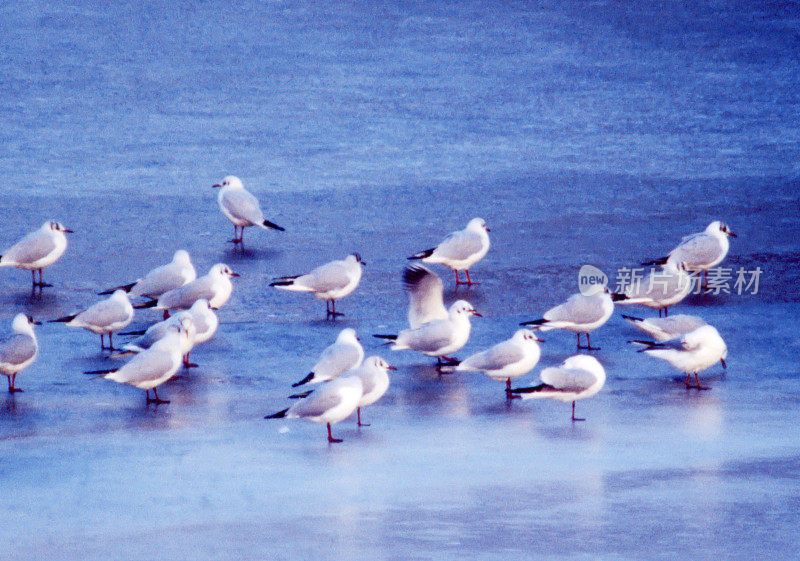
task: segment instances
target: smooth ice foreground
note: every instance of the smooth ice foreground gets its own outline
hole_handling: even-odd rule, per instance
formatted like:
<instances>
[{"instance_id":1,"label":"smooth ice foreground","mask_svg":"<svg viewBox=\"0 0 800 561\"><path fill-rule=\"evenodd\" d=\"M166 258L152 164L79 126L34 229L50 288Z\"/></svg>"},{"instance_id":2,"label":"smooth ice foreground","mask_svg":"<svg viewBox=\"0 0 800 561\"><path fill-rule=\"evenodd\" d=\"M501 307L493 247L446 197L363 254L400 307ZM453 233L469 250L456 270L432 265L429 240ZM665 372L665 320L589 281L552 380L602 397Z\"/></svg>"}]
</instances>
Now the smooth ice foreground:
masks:
<instances>
[{"instance_id":1,"label":"smooth ice foreground","mask_svg":"<svg viewBox=\"0 0 800 561\"><path fill-rule=\"evenodd\" d=\"M797 20L789 7L704 3L685 9L600 2L526 4L430 3L367 6L339 3L206 3L193 7L128 7L10 2L0 8L3 142L0 246L54 217L76 232L64 257L45 274L56 286L33 298L25 271L0 270L0 319L6 324L21 309L47 320L97 301L97 291L132 279L185 246L201 273L220 260L241 272L216 337L192 356L202 365L163 386L171 405L145 408L142 392L80 374L109 364L98 354L96 337L52 324L40 327L41 357L16 380L26 393L0 397L0 557L4 559L110 559L502 558L712 559L796 556L800 477L798 329L798 91ZM684 235L722 218L738 233L725 267L763 270L758 294L693 296L675 310L701 315L720 330L730 347L728 372L713 368L701 379L713 387L707 392L686 391L678 374L624 344L637 333L617 314L591 337L610 378L601 394L577 405L587 423L571 424L568 405L552 402L506 404L501 386L480 375L436 375L430 360L367 343L370 334L404 327L406 310L400 280L404 258L478 215L491 227L492 249L472 273L482 285L447 295L468 298L485 317L474 322L472 339L459 357L493 343L577 290L578 268L589 263L609 274L665 252ZM364 412L367 429L347 421L334 428L344 444L327 446L322 426L260 418L287 405L284 396L343 326L355 327L369 348L399 367L386 398ZM368 262L360 288L336 306L346 317L325 323L319 301L266 288L274 276L297 273L354 250ZM211 185L230 172L241 176L285 233L248 230L243 253L226 244L232 228L218 210ZM519 385L574 351L572 334L548 332L539 367ZM142 312L134 321L141 326L157 314Z\"/></svg>"}]
</instances>

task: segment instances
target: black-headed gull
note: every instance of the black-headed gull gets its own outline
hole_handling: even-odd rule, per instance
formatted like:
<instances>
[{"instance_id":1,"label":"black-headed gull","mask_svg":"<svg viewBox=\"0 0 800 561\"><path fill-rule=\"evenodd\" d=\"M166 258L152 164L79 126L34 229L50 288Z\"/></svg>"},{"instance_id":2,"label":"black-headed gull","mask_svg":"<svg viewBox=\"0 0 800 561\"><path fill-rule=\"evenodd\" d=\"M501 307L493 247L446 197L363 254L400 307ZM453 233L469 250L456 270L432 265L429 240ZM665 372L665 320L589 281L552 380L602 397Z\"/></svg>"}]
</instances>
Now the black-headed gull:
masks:
<instances>
[{"instance_id":1,"label":"black-headed gull","mask_svg":"<svg viewBox=\"0 0 800 561\"><path fill-rule=\"evenodd\" d=\"M551 367L543 369L540 375L542 383L534 387L516 388L511 391L525 399L549 398L564 402L572 402L572 421L584 421L585 419L575 417L575 402L580 399L584 399L597 394L606 382L606 374L604 368L596 358L588 355L579 354L569 357L559 367Z\"/></svg>"},{"instance_id":2,"label":"black-headed gull","mask_svg":"<svg viewBox=\"0 0 800 561\"><path fill-rule=\"evenodd\" d=\"M138 279L134 282L101 292L101 295L111 294L114 290L121 289L127 291L130 298L142 297L156 299L166 292L180 287L196 279L197 275L188 252L184 250L177 250L170 263L157 267L148 272L143 278Z\"/></svg>"},{"instance_id":3,"label":"black-headed gull","mask_svg":"<svg viewBox=\"0 0 800 561\"><path fill-rule=\"evenodd\" d=\"M302 418L317 423L327 425L328 443L342 442L342 440L333 438L331 431L331 425L339 422L350 416L358 407L363 393L363 387L361 379L357 376L349 376L336 378L325 383L306 397L298 401L290 407L273 414L265 416L265 419L290 418Z\"/></svg>"},{"instance_id":4,"label":"black-headed gull","mask_svg":"<svg viewBox=\"0 0 800 561\"><path fill-rule=\"evenodd\" d=\"M352 293L358 285L362 276L362 266L366 264L358 253L354 253L341 260L333 261L320 266L308 273L301 275L278 277L269 285L281 290L312 293L319 299L326 301L326 307L327 317L333 317L344 314L336 311L335 301Z\"/></svg>"},{"instance_id":5,"label":"black-headed gull","mask_svg":"<svg viewBox=\"0 0 800 561\"><path fill-rule=\"evenodd\" d=\"M695 388L701 390L710 389L700 385L698 373L710 367L719 362L726 368L727 346L717 330L712 325L704 325L678 338L662 342L643 341L639 340L629 342L645 346L639 351L667 362L680 371L686 374L685 384L687 388ZM691 375L695 376L695 385L691 385Z\"/></svg>"},{"instance_id":6,"label":"black-headed gull","mask_svg":"<svg viewBox=\"0 0 800 561\"><path fill-rule=\"evenodd\" d=\"M421 260L426 263L438 263L448 267L454 271L457 285L462 284L473 285L468 269L483 258L489 250L490 242L488 234L489 230L484 220L480 218L474 218L469 222L464 230L455 231L451 233L435 247L415 254L407 259L412 260ZM458 272L462 270L466 271L467 282L465 283L460 280Z\"/></svg>"},{"instance_id":7,"label":"black-headed gull","mask_svg":"<svg viewBox=\"0 0 800 561\"><path fill-rule=\"evenodd\" d=\"M218 199L219 206L224 215L234 224L235 232L234 238L230 241L234 243L242 243L244 227L258 226L264 229L272 229L283 231L285 229L270 221L265 219L257 198L244 188L242 181L237 176L229 175L224 178L220 184L213 185L214 188L219 188Z\"/></svg>"},{"instance_id":8,"label":"black-headed gull","mask_svg":"<svg viewBox=\"0 0 800 561\"><path fill-rule=\"evenodd\" d=\"M317 362L303 379L293 384L292 387L297 387L309 383L318 383L333 379L347 371L360 366L364 357L364 351L355 330L351 328L345 328L339 334L335 342L323 350Z\"/></svg>"},{"instance_id":9,"label":"black-headed gull","mask_svg":"<svg viewBox=\"0 0 800 561\"><path fill-rule=\"evenodd\" d=\"M172 310L188 310L196 302L201 299L207 300L210 307L215 310L221 308L230 298L233 286L230 278L241 276L233 271L230 267L222 263L218 263L211 267L208 273L180 287L164 293L156 300L136 306L136 308L151 308L163 310L166 318Z\"/></svg>"},{"instance_id":10,"label":"black-headed gull","mask_svg":"<svg viewBox=\"0 0 800 561\"><path fill-rule=\"evenodd\" d=\"M15 386L16 375L34 362L38 353L38 342L32 325L39 324L33 321L30 317L20 313L15 316L12 322L12 335L0 341L0 373L8 377L8 393L20 392L23 391Z\"/></svg>"},{"instance_id":11,"label":"black-headed gull","mask_svg":"<svg viewBox=\"0 0 800 561\"><path fill-rule=\"evenodd\" d=\"M641 330L653 337L657 342L661 342L680 337L700 327L707 324L703 319L697 316L682 314L662 318L658 317L643 318L622 314L622 317Z\"/></svg>"},{"instance_id":12,"label":"black-headed gull","mask_svg":"<svg viewBox=\"0 0 800 561\"><path fill-rule=\"evenodd\" d=\"M395 335L388 335L376 334L375 337L392 341L392 350L414 350L427 356L436 357L438 365L442 365L442 360L453 363L458 361L449 355L461 349L468 341L471 329L470 316L481 316L470 303L464 300L458 300L451 305L449 309L448 318L429 322L424 324L417 328L404 330Z\"/></svg>"},{"instance_id":13,"label":"black-headed gull","mask_svg":"<svg viewBox=\"0 0 800 561\"><path fill-rule=\"evenodd\" d=\"M561 329L577 333L577 349L598 350L598 347L591 347L590 340L590 332L605 324L612 315L614 308L612 296L608 290L604 290L590 295L580 293L572 295L563 303L548 310L541 319L523 322L522 326L531 326L542 331ZM585 333L587 342L585 347L581 345L580 337L581 333Z\"/></svg>"},{"instance_id":14,"label":"black-headed gull","mask_svg":"<svg viewBox=\"0 0 800 561\"><path fill-rule=\"evenodd\" d=\"M124 290L118 289L110 297L94 304L80 313L55 319L49 322L65 322L68 327L82 328L99 335L101 339L101 349L115 350L113 346L112 334L128 326L132 321L134 314L134 309L129 300L127 294ZM109 340L108 348L104 343L104 337L107 333Z\"/></svg>"},{"instance_id":15,"label":"black-headed gull","mask_svg":"<svg viewBox=\"0 0 800 561\"><path fill-rule=\"evenodd\" d=\"M465 359L455 367L455 371L483 372L489 377L494 380L506 383L506 397L510 399L517 396L511 393L511 381L530 372L538 362L540 357L540 349L538 343L543 341L537 337L536 333L528 329L518 329L511 338L495 345L486 350L474 354Z\"/></svg>"},{"instance_id":16,"label":"black-headed gull","mask_svg":"<svg viewBox=\"0 0 800 561\"><path fill-rule=\"evenodd\" d=\"M684 264L669 262L663 265L662 270L653 270L645 278L631 284L626 289L624 294L613 294L614 301L619 305L642 305L650 308L657 309L660 317L663 311L664 315L668 316L668 308L681 302L692 290L694 280L687 270Z\"/></svg>"},{"instance_id":17,"label":"black-headed gull","mask_svg":"<svg viewBox=\"0 0 800 561\"><path fill-rule=\"evenodd\" d=\"M411 266L405 268L403 272L403 283L408 293L409 304L408 319L410 328L416 328L430 321L448 318L448 311L444 303L443 292L443 284L439 276L429 269L423 266Z\"/></svg>"},{"instance_id":18,"label":"black-headed gull","mask_svg":"<svg viewBox=\"0 0 800 561\"><path fill-rule=\"evenodd\" d=\"M111 355L111 358L117 358L134 353L142 352L153 346L159 340L171 332L174 327L182 327L187 332L188 336L183 339L183 345L182 352L184 367L196 367L197 365L189 362L189 354L192 349L197 343L196 336L197 330L191 310L182 311L169 318L150 326L144 333L135 339L126 343L122 347L122 352L115 355Z\"/></svg>"},{"instance_id":19,"label":"black-headed gull","mask_svg":"<svg viewBox=\"0 0 800 561\"><path fill-rule=\"evenodd\" d=\"M42 269L56 262L63 254L67 246L66 233L73 233L73 231L66 228L60 223L55 221L48 221L43 224L41 228L27 235L0 255L0 267L15 267L31 271L33 287L40 287L53 286L43 282ZM39 280L37 283L35 275L37 270L39 274Z\"/></svg>"}]
</instances>

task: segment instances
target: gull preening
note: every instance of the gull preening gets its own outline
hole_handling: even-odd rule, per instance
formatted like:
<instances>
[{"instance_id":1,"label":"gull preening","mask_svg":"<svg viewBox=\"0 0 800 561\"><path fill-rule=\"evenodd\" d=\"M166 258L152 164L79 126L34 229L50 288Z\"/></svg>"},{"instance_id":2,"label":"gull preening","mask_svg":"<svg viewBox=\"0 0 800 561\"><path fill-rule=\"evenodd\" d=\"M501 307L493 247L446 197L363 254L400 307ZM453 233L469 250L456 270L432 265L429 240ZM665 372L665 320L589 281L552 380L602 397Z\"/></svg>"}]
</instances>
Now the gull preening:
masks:
<instances>
[{"instance_id":1,"label":"gull preening","mask_svg":"<svg viewBox=\"0 0 800 561\"><path fill-rule=\"evenodd\" d=\"M530 329L518 329L511 338L495 345L484 351L471 355L456 366L455 371L474 371L483 372L489 377L494 380L506 383L506 396L509 400L517 396L511 392L511 380L524 375L531 371L539 361L540 353L539 342L544 342Z\"/></svg>"},{"instance_id":2,"label":"gull preening","mask_svg":"<svg viewBox=\"0 0 800 561\"><path fill-rule=\"evenodd\" d=\"M572 295L563 303L548 310L541 319L523 322L519 325L531 326L542 331L561 329L576 333L578 349L597 350L599 349L590 345L590 332L605 324L612 315L614 308L612 296L608 289L589 295L580 293ZM581 333L586 334L586 346L581 346Z\"/></svg>"},{"instance_id":3,"label":"gull preening","mask_svg":"<svg viewBox=\"0 0 800 561\"><path fill-rule=\"evenodd\" d=\"M314 294L318 299L325 300L327 317L335 317L343 314L336 311L335 301L352 293L358 285L362 276L362 266L366 264L358 253L354 253L341 260L333 261L320 266L308 273L301 275L280 277L271 282L270 286L283 290L299 292L308 292Z\"/></svg>"},{"instance_id":4,"label":"gull preening","mask_svg":"<svg viewBox=\"0 0 800 561\"><path fill-rule=\"evenodd\" d=\"M597 394L606 382L606 374L604 368L597 359L589 355L580 354L569 357L559 367L549 367L542 370L540 377L542 383L534 387L516 388L511 391L525 399L549 398L564 402L572 402L572 421L584 421L585 418L575 418L575 402L580 399L584 399Z\"/></svg>"},{"instance_id":5,"label":"gull preening","mask_svg":"<svg viewBox=\"0 0 800 561\"><path fill-rule=\"evenodd\" d=\"M21 392L15 385L16 375L34 362L38 353L38 342L32 325L39 324L27 315L20 313L15 316L12 322L12 335L0 341L0 373L8 377L8 393Z\"/></svg>"},{"instance_id":6,"label":"gull preening","mask_svg":"<svg viewBox=\"0 0 800 561\"><path fill-rule=\"evenodd\" d=\"M101 349L115 350L113 346L112 334L128 326L132 321L134 314L134 309L129 300L127 293L123 289L118 289L108 298L94 304L80 313L55 319L49 322L65 322L68 327L82 328L99 335L101 339ZM109 341L107 348L104 342L104 337L107 333Z\"/></svg>"},{"instance_id":7,"label":"gull preening","mask_svg":"<svg viewBox=\"0 0 800 561\"><path fill-rule=\"evenodd\" d=\"M190 310L180 312L169 318L151 326L141 335L135 339L126 343L122 347L122 352L110 358L116 358L133 353L139 353L148 349L172 331L176 327L182 327L187 333L187 337L183 338L182 345L183 366L188 367L198 366L189 362L189 353L197 343L197 330L193 315Z\"/></svg>"},{"instance_id":8,"label":"gull preening","mask_svg":"<svg viewBox=\"0 0 800 561\"><path fill-rule=\"evenodd\" d=\"M28 234L4 252L0 258L0 267L15 267L31 271L33 288L53 286L43 282L42 269L56 262L63 254L67 246L66 233L73 233L73 231L66 228L60 223L55 221L47 221L40 228ZM36 271L39 271L39 282L36 281Z\"/></svg>"},{"instance_id":9,"label":"gull preening","mask_svg":"<svg viewBox=\"0 0 800 561\"><path fill-rule=\"evenodd\" d=\"M480 218L473 218L463 230L456 231L451 233L435 247L416 253L407 259L412 260L421 260L426 263L438 263L448 267L454 271L457 285L464 284L470 285L474 284L470 277L469 268L483 258L489 250L490 242L488 234L489 230L484 220ZM465 270L467 278L466 282L461 281L458 274L460 270Z\"/></svg>"},{"instance_id":10,"label":"gull preening","mask_svg":"<svg viewBox=\"0 0 800 561\"><path fill-rule=\"evenodd\" d=\"M443 283L439 276L429 269L423 266L411 266L405 268L403 272L403 283L408 293L409 304L408 317L409 326L413 329L431 321L444 319L448 318L449 313L444 303L443 292Z\"/></svg>"},{"instance_id":11,"label":"gull preening","mask_svg":"<svg viewBox=\"0 0 800 561\"><path fill-rule=\"evenodd\" d=\"M208 273L178 288L165 292L156 300L135 307L140 308L151 308L163 310L166 318L172 310L188 310L199 300L203 299L207 301L210 308L216 310L223 306L230 298L233 287L231 278L241 276L232 271L230 267L222 263L218 263L211 267Z\"/></svg>"},{"instance_id":12,"label":"gull preening","mask_svg":"<svg viewBox=\"0 0 800 561\"><path fill-rule=\"evenodd\" d=\"M301 399L290 407L276 413L265 416L265 419L290 418L303 418L316 423L327 425L328 443L342 442L342 440L333 438L331 431L331 425L339 422L350 416L358 407L363 394L363 386L360 376L344 376L326 382L308 396Z\"/></svg>"},{"instance_id":13,"label":"gull preening","mask_svg":"<svg viewBox=\"0 0 800 561\"><path fill-rule=\"evenodd\" d=\"M658 310L660 318L663 310L664 315L668 316L668 308L682 301L691 291L693 287L693 278L688 272L686 266L682 263L675 263L670 261L663 265L662 270L653 270L645 278L630 284L623 294L614 294L614 300L619 305L641 305Z\"/></svg>"},{"instance_id":14,"label":"gull preening","mask_svg":"<svg viewBox=\"0 0 800 561\"><path fill-rule=\"evenodd\" d=\"M230 241L234 243L242 243L244 227L256 226L266 229L274 229L284 232L284 228L264 218L258 199L244 188L242 181L236 176L230 175L225 177L221 183L213 185L214 188L219 188L218 199L219 206L224 215L233 223L235 231L234 238Z\"/></svg>"},{"instance_id":15,"label":"gull preening","mask_svg":"<svg viewBox=\"0 0 800 561\"><path fill-rule=\"evenodd\" d=\"M197 275L188 252L184 250L177 250L170 263L154 268L143 277L131 283L114 288L100 293L102 295L111 294L114 290L121 289L129 293L129 298L145 297L151 299L156 299L166 292L180 287L196 279Z\"/></svg>"},{"instance_id":16,"label":"gull preening","mask_svg":"<svg viewBox=\"0 0 800 561\"><path fill-rule=\"evenodd\" d=\"M335 342L323 350L317 362L303 379L293 384L292 387L297 387L309 383L318 383L333 379L345 372L360 366L364 357L364 351L355 330L351 328L345 328L339 334Z\"/></svg>"},{"instance_id":17,"label":"gull preening","mask_svg":"<svg viewBox=\"0 0 800 561\"><path fill-rule=\"evenodd\" d=\"M147 403L169 403L169 400L163 400L159 398L156 388L174 376L182 364L182 350L185 346L185 339L191 335L181 326L173 326L169 333L156 342L152 347L136 355L128 362L119 369L90 371L85 373L102 375L103 378L126 384L145 390ZM154 398L149 397L150 389L154 394Z\"/></svg>"},{"instance_id":18,"label":"gull preening","mask_svg":"<svg viewBox=\"0 0 800 561\"><path fill-rule=\"evenodd\" d=\"M430 357L437 357L437 365L443 365L443 360L451 364L458 361L450 355L461 349L468 341L471 329L470 316L481 316L469 302L462 300L458 300L451 305L446 319L430 321L416 328L403 330L396 335L386 335L376 334L375 337L392 341L392 350L413 350Z\"/></svg>"},{"instance_id":19,"label":"gull preening","mask_svg":"<svg viewBox=\"0 0 800 561\"><path fill-rule=\"evenodd\" d=\"M657 341L655 342L661 342L683 336L700 327L707 324L703 319L697 316L682 314L669 317L659 318L661 317L641 318L622 314L622 317L639 329L647 333Z\"/></svg>"},{"instance_id":20,"label":"gull preening","mask_svg":"<svg viewBox=\"0 0 800 561\"><path fill-rule=\"evenodd\" d=\"M724 368L726 367L725 358L727 358L727 346L717 330L712 325L704 325L680 337L662 342L640 341L629 341L633 343L645 346L639 351L667 362L680 371L686 374L685 384L687 388L695 388L699 390L710 389L700 385L698 373L720 362ZM695 376L695 385L691 385L691 375Z\"/></svg>"},{"instance_id":21,"label":"gull preening","mask_svg":"<svg viewBox=\"0 0 800 561\"><path fill-rule=\"evenodd\" d=\"M685 236L677 247L672 250L667 257L644 263L644 265L663 264L670 262L676 264L683 263L688 271L703 271L706 285L707 287L707 271L722 262L729 250L729 237L737 237L726 224L720 221L714 221L709 224L704 231Z\"/></svg>"}]
</instances>

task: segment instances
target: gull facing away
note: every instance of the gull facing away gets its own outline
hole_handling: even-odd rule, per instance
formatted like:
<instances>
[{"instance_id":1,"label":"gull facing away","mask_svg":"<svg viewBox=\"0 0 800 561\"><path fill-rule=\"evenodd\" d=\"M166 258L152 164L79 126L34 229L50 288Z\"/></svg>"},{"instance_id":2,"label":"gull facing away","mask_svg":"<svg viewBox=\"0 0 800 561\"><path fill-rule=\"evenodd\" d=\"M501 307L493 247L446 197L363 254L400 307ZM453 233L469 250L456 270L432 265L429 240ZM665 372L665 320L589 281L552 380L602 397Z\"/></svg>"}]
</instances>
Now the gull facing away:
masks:
<instances>
[{"instance_id":1,"label":"gull facing away","mask_svg":"<svg viewBox=\"0 0 800 561\"><path fill-rule=\"evenodd\" d=\"M242 244L244 227L258 226L264 229L274 229L284 232L284 228L265 219L257 198L244 188L242 181L236 176L230 175L225 177L221 183L213 185L214 188L219 188L218 199L219 206L224 215L233 223L235 231L234 238L229 242Z\"/></svg>"},{"instance_id":2,"label":"gull facing away","mask_svg":"<svg viewBox=\"0 0 800 561\"><path fill-rule=\"evenodd\" d=\"M24 391L16 387L15 383L16 375L34 362L38 353L38 342L33 327L39 323L33 321L30 317L20 313L15 316L12 322L12 335L0 341L0 373L8 377L8 392L11 393Z\"/></svg>"},{"instance_id":3,"label":"gull facing away","mask_svg":"<svg viewBox=\"0 0 800 561\"><path fill-rule=\"evenodd\" d=\"M530 329L518 329L510 339L497 344L486 350L472 355L464 360L456 367L454 371L477 372L483 372L493 380L506 382L506 396L508 400L519 396L511 392L511 381L531 371L539 361L540 353L539 342L544 342Z\"/></svg>"},{"instance_id":4,"label":"gull facing away","mask_svg":"<svg viewBox=\"0 0 800 561\"><path fill-rule=\"evenodd\" d=\"M468 341L471 329L470 316L481 316L468 301L458 300L451 305L449 309L448 318L429 322L424 324L417 328L404 330L396 335L387 335L375 334L374 337L388 340L393 343L391 350L414 350L427 356L436 357L439 367L443 364L443 359L452 365L458 361L449 355L461 349Z\"/></svg>"},{"instance_id":5,"label":"gull facing away","mask_svg":"<svg viewBox=\"0 0 800 561\"><path fill-rule=\"evenodd\" d=\"M676 264L672 262L666 262L661 271L653 270L643 279L628 286L624 294L614 294L614 300L619 305L642 305L650 308L657 309L660 318L663 310L665 318L668 314L668 308L682 301L691 291L693 287L693 278L682 263Z\"/></svg>"},{"instance_id":6,"label":"gull facing away","mask_svg":"<svg viewBox=\"0 0 800 561\"><path fill-rule=\"evenodd\" d=\"M229 300L233 286L230 278L241 276L222 263L218 263L211 267L208 273L178 288L165 292L156 300L136 306L137 309L144 308L153 308L163 310L165 318L169 316L169 312L175 310L189 310L199 299L205 299L212 310L217 310Z\"/></svg>"},{"instance_id":7,"label":"gull facing away","mask_svg":"<svg viewBox=\"0 0 800 561\"><path fill-rule=\"evenodd\" d=\"M451 233L435 247L416 253L407 259L412 260L420 260L426 263L438 263L448 267L454 271L457 285L464 284L470 285L475 284L470 279L469 268L483 258L489 250L490 242L488 234L489 230L484 220L480 218L473 218L463 230L456 231ZM466 271L467 281L461 282L458 272L462 270Z\"/></svg>"},{"instance_id":8,"label":"gull facing away","mask_svg":"<svg viewBox=\"0 0 800 561\"><path fill-rule=\"evenodd\" d=\"M112 334L128 326L132 321L134 314L134 310L125 291L119 288L110 297L94 304L80 313L55 319L49 322L65 322L68 327L83 328L101 336L101 349L115 350L113 346ZM104 334L108 334L109 344L105 347L104 340Z\"/></svg>"},{"instance_id":9,"label":"gull facing away","mask_svg":"<svg viewBox=\"0 0 800 561\"><path fill-rule=\"evenodd\" d=\"M590 332L605 324L612 315L614 308L614 303L610 291L604 289L603 291L589 295L579 293L571 296L563 303L548 310L541 319L523 322L519 325L528 326L544 331L555 329L561 329L577 333L577 349L600 350L596 347L591 347L590 340ZM582 332L586 334L586 346L581 346L580 336Z\"/></svg>"},{"instance_id":10,"label":"gull facing away","mask_svg":"<svg viewBox=\"0 0 800 561\"><path fill-rule=\"evenodd\" d=\"M408 316L409 326L413 329L433 320L439 320L448 318L448 311L444 304L443 291L443 282L437 274L423 266L411 266L405 268L403 272L403 283L408 293L409 305Z\"/></svg>"},{"instance_id":11,"label":"gull facing away","mask_svg":"<svg viewBox=\"0 0 800 561\"><path fill-rule=\"evenodd\" d=\"M572 402L572 421L584 421L585 418L575 418L575 402L580 399L588 398L598 393L605 383L606 375L604 368L597 359L589 355L580 354L569 357L559 367L550 367L543 369L540 375L542 384L533 387L517 388L511 391L525 399L549 398L564 402Z\"/></svg>"},{"instance_id":12,"label":"gull facing away","mask_svg":"<svg viewBox=\"0 0 800 561\"><path fill-rule=\"evenodd\" d=\"M156 388L171 378L178 370L182 363L182 350L185 345L184 339L190 335L183 327L173 326L169 333L148 349L136 355L128 362L119 369L90 371L85 374L96 374L113 381L130 385L145 390L147 403L169 403L169 400L163 400L158 397ZM149 394L151 389L155 395L153 399Z\"/></svg>"},{"instance_id":13,"label":"gull facing away","mask_svg":"<svg viewBox=\"0 0 800 561\"><path fill-rule=\"evenodd\" d=\"M283 290L299 292L309 292L313 294L319 299L326 301L326 317L335 317L343 314L335 310L335 301L352 293L358 285L362 276L362 266L366 264L358 253L349 254L344 260L336 260L317 267L310 272L302 275L280 277L271 282L270 286Z\"/></svg>"},{"instance_id":14,"label":"gull facing away","mask_svg":"<svg viewBox=\"0 0 800 561\"><path fill-rule=\"evenodd\" d=\"M340 422L352 414L358 407L363 394L363 386L359 376L343 376L327 382L305 398L301 399L290 407L273 414L265 416L265 419L291 418L303 418L319 424L327 424L328 443L336 443L343 441L332 437L331 425Z\"/></svg>"},{"instance_id":15,"label":"gull facing away","mask_svg":"<svg viewBox=\"0 0 800 561\"><path fill-rule=\"evenodd\" d=\"M639 351L667 362L680 371L686 374L685 384L687 388L695 388L699 390L710 389L700 385L698 373L710 367L719 362L726 368L727 346L717 330L712 325L704 325L681 337L663 342L637 341L630 341L630 343L644 345ZM695 376L695 385L691 385L691 375Z\"/></svg>"},{"instance_id":16,"label":"gull facing away","mask_svg":"<svg viewBox=\"0 0 800 561\"><path fill-rule=\"evenodd\" d=\"M680 337L694 330L707 324L704 320L697 316L682 314L669 317L659 318L640 318L623 314L622 317L639 329L647 333L658 342L662 342Z\"/></svg>"},{"instance_id":17,"label":"gull facing away","mask_svg":"<svg viewBox=\"0 0 800 561\"><path fill-rule=\"evenodd\" d=\"M346 328L341 331L337 337L336 341L325 349L317 362L303 379L293 384L292 387L297 387L309 383L318 383L333 379L345 372L360 366L364 357L364 351L355 330L351 328Z\"/></svg>"},{"instance_id":18,"label":"gull facing away","mask_svg":"<svg viewBox=\"0 0 800 561\"><path fill-rule=\"evenodd\" d=\"M364 360L363 364L359 367L348 371L341 377L348 377L352 376L360 378L363 389L363 393L356 409L357 417L357 426L361 427L370 425L361 422L361 408L368 406L378 401L386 392L390 384L390 379L388 373L389 370L396 370L396 368L388 364L385 360L378 356L371 356ZM292 399L308 397L314 390L309 390L302 393L289 396Z\"/></svg>"},{"instance_id":19,"label":"gull facing away","mask_svg":"<svg viewBox=\"0 0 800 561\"><path fill-rule=\"evenodd\" d=\"M102 295L111 294L114 290L121 289L129 293L129 298L144 297L151 299L156 299L166 292L180 287L196 279L197 275L188 252L184 250L177 250L170 263L157 267L148 272L143 278L138 279L132 283L120 286L100 293Z\"/></svg>"},{"instance_id":20,"label":"gull facing away","mask_svg":"<svg viewBox=\"0 0 800 561\"><path fill-rule=\"evenodd\" d=\"M720 221L714 221L709 224L704 231L685 236L677 247L672 250L667 257L648 262L642 265L664 264L669 262L677 264L683 263L688 271L704 271L704 286L707 287L707 271L722 262L729 250L729 237L737 237L726 224Z\"/></svg>"},{"instance_id":21,"label":"gull facing away","mask_svg":"<svg viewBox=\"0 0 800 561\"><path fill-rule=\"evenodd\" d=\"M0 267L15 267L32 271L32 287L48 287L52 285L43 282L42 269L56 262L63 254L67 246L66 233L73 233L73 231L66 228L60 223L55 221L48 221L43 224L41 228L27 235L0 255ZM39 282L36 281L35 271L39 271Z\"/></svg>"}]
</instances>

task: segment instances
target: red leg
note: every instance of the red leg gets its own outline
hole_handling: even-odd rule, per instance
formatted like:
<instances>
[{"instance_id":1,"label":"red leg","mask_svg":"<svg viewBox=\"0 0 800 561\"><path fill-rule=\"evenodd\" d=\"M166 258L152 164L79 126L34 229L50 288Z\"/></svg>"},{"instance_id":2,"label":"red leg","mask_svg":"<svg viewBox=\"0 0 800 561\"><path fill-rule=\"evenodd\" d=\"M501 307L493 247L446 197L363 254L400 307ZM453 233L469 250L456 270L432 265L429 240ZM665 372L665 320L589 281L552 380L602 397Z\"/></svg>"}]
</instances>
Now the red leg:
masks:
<instances>
[{"instance_id":1,"label":"red leg","mask_svg":"<svg viewBox=\"0 0 800 561\"><path fill-rule=\"evenodd\" d=\"M458 285L462 284L459 277L458 270L454 270L456 281L456 285Z\"/></svg>"},{"instance_id":2,"label":"red leg","mask_svg":"<svg viewBox=\"0 0 800 561\"><path fill-rule=\"evenodd\" d=\"M331 431L331 426L329 422L327 425L328 438L328 442L331 443L338 443L342 442L342 440L333 438Z\"/></svg>"},{"instance_id":3,"label":"red leg","mask_svg":"<svg viewBox=\"0 0 800 561\"><path fill-rule=\"evenodd\" d=\"M711 388L706 386L701 386L699 382L699 377L697 373L695 373L695 377L696 383L695 388L699 390L708 390Z\"/></svg>"},{"instance_id":4,"label":"red leg","mask_svg":"<svg viewBox=\"0 0 800 561\"><path fill-rule=\"evenodd\" d=\"M585 421L585 418L576 418L575 415L575 401L573 401L572 404L572 420L573 422L578 421Z\"/></svg>"},{"instance_id":5,"label":"red leg","mask_svg":"<svg viewBox=\"0 0 800 561\"><path fill-rule=\"evenodd\" d=\"M360 407L358 407L357 410L357 426L361 427L364 426L371 426L368 424L362 423L360 413Z\"/></svg>"},{"instance_id":6,"label":"red leg","mask_svg":"<svg viewBox=\"0 0 800 561\"><path fill-rule=\"evenodd\" d=\"M481 283L471 281L469 270L468 269L464 272L466 272L467 280L467 284L470 286L474 284L479 284Z\"/></svg>"},{"instance_id":7,"label":"red leg","mask_svg":"<svg viewBox=\"0 0 800 561\"><path fill-rule=\"evenodd\" d=\"M511 383L511 379L507 377L506 384L506 396L507 400L519 399L522 397L520 396L512 393Z\"/></svg>"}]
</instances>

